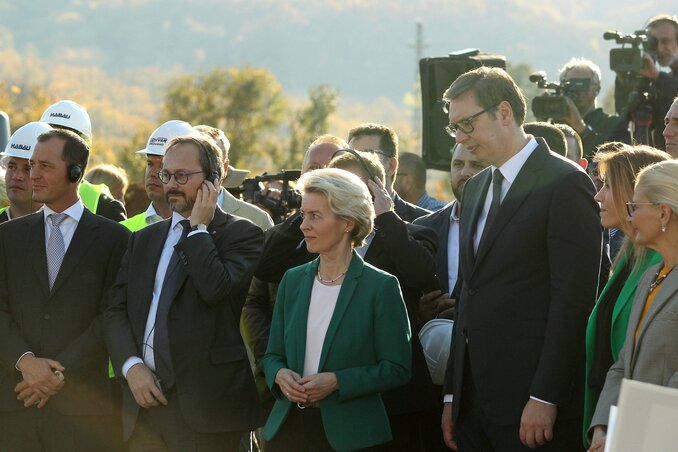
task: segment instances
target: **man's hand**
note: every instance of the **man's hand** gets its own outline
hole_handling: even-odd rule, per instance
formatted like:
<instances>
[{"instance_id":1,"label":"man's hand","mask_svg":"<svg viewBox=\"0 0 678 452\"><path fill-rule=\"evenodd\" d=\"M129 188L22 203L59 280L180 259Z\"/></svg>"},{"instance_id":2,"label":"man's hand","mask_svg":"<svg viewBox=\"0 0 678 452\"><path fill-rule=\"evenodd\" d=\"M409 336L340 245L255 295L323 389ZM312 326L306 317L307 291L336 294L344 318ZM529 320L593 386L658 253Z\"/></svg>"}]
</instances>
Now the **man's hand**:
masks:
<instances>
[{"instance_id":1,"label":"man's hand","mask_svg":"<svg viewBox=\"0 0 678 452\"><path fill-rule=\"evenodd\" d=\"M213 182L206 180L204 180L201 187L197 191L195 202L190 217L190 225L193 226L200 224L208 225L213 219L218 199L219 191Z\"/></svg>"},{"instance_id":2,"label":"man's hand","mask_svg":"<svg viewBox=\"0 0 678 452\"><path fill-rule=\"evenodd\" d=\"M17 384L15 388L15 392L18 393L17 400L23 401L24 407L28 408L37 405L37 408L41 408L45 406L50 397L51 396L42 396L36 391L27 384L25 380ZM65 382L61 381L62 388Z\"/></svg>"},{"instance_id":3,"label":"man's hand","mask_svg":"<svg viewBox=\"0 0 678 452\"><path fill-rule=\"evenodd\" d=\"M454 439L454 425L452 417L452 402L448 402L444 403L444 407L441 420L441 427L443 434L444 441L447 447L457 452L457 445Z\"/></svg>"},{"instance_id":4,"label":"man's hand","mask_svg":"<svg viewBox=\"0 0 678 452\"><path fill-rule=\"evenodd\" d=\"M368 188L374 198L373 202L375 211L375 216L378 216L383 213L394 210L394 205L393 200L381 181L376 177L372 180L368 180L367 183Z\"/></svg>"},{"instance_id":5,"label":"man's hand","mask_svg":"<svg viewBox=\"0 0 678 452\"><path fill-rule=\"evenodd\" d=\"M57 361L49 359L36 357L28 353L19 361L18 366L22 374L24 382L35 392L41 397L51 396L57 393L64 385L63 381L54 374L55 369L63 373L66 369Z\"/></svg>"},{"instance_id":6,"label":"man's hand","mask_svg":"<svg viewBox=\"0 0 678 452\"><path fill-rule=\"evenodd\" d=\"M161 390L156 383L156 378L152 371L143 363L137 363L128 370L126 378L129 387L138 405L144 408L148 408L160 405L167 405L168 403Z\"/></svg>"},{"instance_id":7,"label":"man's hand","mask_svg":"<svg viewBox=\"0 0 678 452\"><path fill-rule=\"evenodd\" d=\"M659 72L654 61L650 55L646 53L643 56L643 68L637 71L638 74L642 76L652 80L656 80L659 76Z\"/></svg>"},{"instance_id":8,"label":"man's hand","mask_svg":"<svg viewBox=\"0 0 678 452\"><path fill-rule=\"evenodd\" d=\"M315 403L323 399L333 392L338 389L338 384L335 373L327 372L312 375L305 377L297 382L302 385L306 392L309 403Z\"/></svg>"},{"instance_id":9,"label":"man's hand","mask_svg":"<svg viewBox=\"0 0 678 452\"><path fill-rule=\"evenodd\" d=\"M553 426L555 422L557 414L557 406L551 405L531 399L529 399L522 413L520 428L520 438L522 443L526 446L534 449L549 442L553 439Z\"/></svg>"},{"instance_id":10,"label":"man's hand","mask_svg":"<svg viewBox=\"0 0 678 452\"><path fill-rule=\"evenodd\" d=\"M282 392L291 402L302 403L309 403L308 397L306 393L306 388L300 384L301 376L290 369L280 368L276 375L275 382L280 388Z\"/></svg>"},{"instance_id":11,"label":"man's hand","mask_svg":"<svg viewBox=\"0 0 678 452\"><path fill-rule=\"evenodd\" d=\"M435 318L439 318L452 319L456 311L456 303L455 299L451 299L448 294L439 290L436 290L425 294L419 299L418 316L424 323Z\"/></svg>"},{"instance_id":12,"label":"man's hand","mask_svg":"<svg viewBox=\"0 0 678 452\"><path fill-rule=\"evenodd\" d=\"M594 427L594 431L590 448L589 447L588 452L603 452L605 448L606 440L606 429L603 425L599 425Z\"/></svg>"},{"instance_id":13,"label":"man's hand","mask_svg":"<svg viewBox=\"0 0 678 452\"><path fill-rule=\"evenodd\" d=\"M564 96L568 107L568 112L566 116L563 120L575 130L579 134L583 133L586 127L586 124L583 119L577 107L569 96Z\"/></svg>"}]
</instances>

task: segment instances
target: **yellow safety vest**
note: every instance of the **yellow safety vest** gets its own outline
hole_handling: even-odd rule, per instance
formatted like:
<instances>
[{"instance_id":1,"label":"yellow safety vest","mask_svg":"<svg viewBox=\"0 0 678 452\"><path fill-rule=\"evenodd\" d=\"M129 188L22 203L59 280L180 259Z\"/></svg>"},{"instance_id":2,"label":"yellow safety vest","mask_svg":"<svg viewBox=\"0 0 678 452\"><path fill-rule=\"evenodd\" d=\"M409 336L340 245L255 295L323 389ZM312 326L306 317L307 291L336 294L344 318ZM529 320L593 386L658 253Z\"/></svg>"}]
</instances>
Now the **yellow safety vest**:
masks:
<instances>
[{"instance_id":1,"label":"yellow safety vest","mask_svg":"<svg viewBox=\"0 0 678 452\"><path fill-rule=\"evenodd\" d=\"M146 221L146 212L142 212L132 217L122 221L119 223L126 227L132 232L138 231L138 230L142 229L148 225Z\"/></svg>"},{"instance_id":2,"label":"yellow safety vest","mask_svg":"<svg viewBox=\"0 0 678 452\"><path fill-rule=\"evenodd\" d=\"M83 180L79 187L79 195L85 207L93 213L96 213L100 196L102 192L108 192L110 197L110 191L107 186L103 184L99 184L95 185Z\"/></svg>"}]
</instances>

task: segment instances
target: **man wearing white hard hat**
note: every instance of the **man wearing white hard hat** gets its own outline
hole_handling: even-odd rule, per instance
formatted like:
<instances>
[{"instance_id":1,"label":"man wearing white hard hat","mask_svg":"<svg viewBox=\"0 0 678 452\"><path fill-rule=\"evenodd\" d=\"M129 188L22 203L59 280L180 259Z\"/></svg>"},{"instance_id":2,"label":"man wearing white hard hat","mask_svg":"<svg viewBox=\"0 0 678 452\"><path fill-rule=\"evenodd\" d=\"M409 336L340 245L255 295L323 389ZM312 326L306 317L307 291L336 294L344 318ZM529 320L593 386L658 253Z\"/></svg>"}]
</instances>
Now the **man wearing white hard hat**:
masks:
<instances>
[{"instance_id":1,"label":"man wearing white hard hat","mask_svg":"<svg viewBox=\"0 0 678 452\"><path fill-rule=\"evenodd\" d=\"M76 133L91 146L92 140L92 127L89 115L84 107L71 100L62 100L48 107L43 114L40 121L47 123L54 128L66 129ZM126 213L123 204L114 199L107 186L103 184L94 185L83 179L79 187L79 195L87 209L97 214L118 222L126 219Z\"/></svg>"},{"instance_id":2,"label":"man wearing white hard hat","mask_svg":"<svg viewBox=\"0 0 678 452\"><path fill-rule=\"evenodd\" d=\"M258 207L237 198L230 193L225 187L238 181L237 186L245 179L238 176L236 180L231 180L229 185L229 175L235 172L239 176L245 173L245 178L249 171L237 170L229 165L228 152L230 148L230 142L222 130L206 125L198 125L195 129L211 138L221 150L223 154L223 169L225 176L224 181L220 190L218 201L219 206L227 213L248 219L265 231L274 225L273 221L269 214Z\"/></svg>"},{"instance_id":3,"label":"man wearing white hard hat","mask_svg":"<svg viewBox=\"0 0 678 452\"><path fill-rule=\"evenodd\" d=\"M0 209L0 223L36 212L43 204L32 201L32 186L30 178L30 169L29 160L37 143L38 136L42 133L52 129L48 124L41 122L31 122L16 130L10 138L4 151L0 153L2 157L2 165L5 169L5 186L8 199L10 203L9 207Z\"/></svg>"},{"instance_id":4,"label":"man wearing white hard hat","mask_svg":"<svg viewBox=\"0 0 678 452\"><path fill-rule=\"evenodd\" d=\"M146 157L146 164L144 181L147 195L151 202L147 210L121 222L125 226L133 232L170 217L172 213L163 191L163 185L158 176L162 168L165 151L165 144L174 137L195 133L193 128L188 122L177 120L171 120L164 123L151 133L145 148L135 152Z\"/></svg>"}]
</instances>

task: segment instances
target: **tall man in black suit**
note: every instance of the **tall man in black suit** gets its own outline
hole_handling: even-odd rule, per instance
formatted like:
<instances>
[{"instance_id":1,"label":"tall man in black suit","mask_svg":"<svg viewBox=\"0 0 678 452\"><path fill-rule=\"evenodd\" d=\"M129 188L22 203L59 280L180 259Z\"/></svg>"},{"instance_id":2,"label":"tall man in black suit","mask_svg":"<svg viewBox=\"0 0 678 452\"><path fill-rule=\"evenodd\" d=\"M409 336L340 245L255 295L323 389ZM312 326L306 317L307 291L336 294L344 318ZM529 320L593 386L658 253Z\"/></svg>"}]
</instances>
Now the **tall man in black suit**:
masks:
<instances>
[{"instance_id":1,"label":"tall man in black suit","mask_svg":"<svg viewBox=\"0 0 678 452\"><path fill-rule=\"evenodd\" d=\"M364 123L353 128L349 131L348 142L350 148L361 151L367 151L376 154L379 158L384 168L386 176L384 184L394 203L394 211L402 220L410 222L419 217L427 215L430 211L410 203L401 198L393 189L398 169L398 137L394 130L384 125L372 123Z\"/></svg>"},{"instance_id":2,"label":"tall man in black suit","mask_svg":"<svg viewBox=\"0 0 678 452\"><path fill-rule=\"evenodd\" d=\"M21 451L110 450L116 447L109 433L112 413L107 391L107 353L103 339L102 318L108 290L114 281L130 234L124 227L87 211L78 196L78 187L90 155L87 143L71 131L51 130L40 135L30 160L34 201L45 204L42 210L0 225L0 451Z\"/></svg>"},{"instance_id":3,"label":"tall man in black suit","mask_svg":"<svg viewBox=\"0 0 678 452\"><path fill-rule=\"evenodd\" d=\"M581 451L582 390L584 359L584 332L589 312L595 300L601 254L601 232L593 183L579 166L551 152L544 141L525 134L522 128L526 107L523 94L507 73L498 68L480 68L461 75L445 93L444 99L449 102L449 132L478 159L492 165L465 183L461 216L460 251L461 284L453 345L445 381L445 402L442 425L445 440L449 447L465 451L521 451L536 448L552 451Z\"/></svg>"},{"instance_id":4,"label":"tall man in black suit","mask_svg":"<svg viewBox=\"0 0 678 452\"><path fill-rule=\"evenodd\" d=\"M173 211L171 218L135 232L132 236L105 315L106 339L116 374L122 375L127 384L123 389L123 431L131 451L164 450L237 451L241 434L263 424L253 378L238 325L242 306L257 257L261 250L263 235L261 229L244 219L226 214L217 207L219 181L222 174L219 150L213 142L201 135L176 137L168 143L160 176L167 200Z\"/></svg>"},{"instance_id":5,"label":"tall man in black suit","mask_svg":"<svg viewBox=\"0 0 678 452\"><path fill-rule=\"evenodd\" d=\"M459 267L459 242L461 201L465 184L469 179L487 166L461 144L457 143L452 150L450 177L451 189L456 199L442 209L415 220L413 224L429 227L436 232L438 241L437 260L437 272L439 289L423 294L419 304L419 317L424 321L429 321L436 317L453 318L455 310L455 296L453 292L457 283Z\"/></svg>"}]
</instances>

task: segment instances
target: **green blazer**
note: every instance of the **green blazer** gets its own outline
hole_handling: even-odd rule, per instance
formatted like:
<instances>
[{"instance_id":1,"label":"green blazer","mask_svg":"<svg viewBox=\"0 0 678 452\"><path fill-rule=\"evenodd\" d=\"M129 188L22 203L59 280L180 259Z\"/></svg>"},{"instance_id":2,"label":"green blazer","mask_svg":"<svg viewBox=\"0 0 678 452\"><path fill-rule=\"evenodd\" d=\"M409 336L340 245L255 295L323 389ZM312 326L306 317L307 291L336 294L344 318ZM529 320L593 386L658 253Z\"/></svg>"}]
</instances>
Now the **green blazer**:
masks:
<instances>
[{"instance_id":1,"label":"green blazer","mask_svg":"<svg viewBox=\"0 0 678 452\"><path fill-rule=\"evenodd\" d=\"M613 362L616 362L625 340L628 322L632 307L633 301L640 278L648 268L662 261L662 257L655 251L648 249L642 262L637 262L623 286L613 309L610 341L613 358ZM586 435L600 395L598 390L588 385L588 378L596 346L595 340L596 336L597 312L600 301L605 295L628 261L628 256L622 255L614 271L610 277L591 313L587 326L586 335L586 359L585 392L583 426L584 444L589 447Z\"/></svg>"},{"instance_id":2,"label":"green blazer","mask_svg":"<svg viewBox=\"0 0 678 452\"><path fill-rule=\"evenodd\" d=\"M379 393L404 384L410 379L411 361L411 334L406 309L397 278L368 264L354 250L323 344L318 372L335 372L339 388L319 403L326 437L331 446L340 451L360 449L383 443L392 439L389 421ZM264 438L271 439L279 432L293 404L283 395L274 380L279 369L288 368L302 375L304 367L308 313L312 288L319 262L319 258L309 263L289 270L280 283L273 315L268 347L262 363L268 385L276 399L274 406L264 428Z\"/></svg>"}]
</instances>

